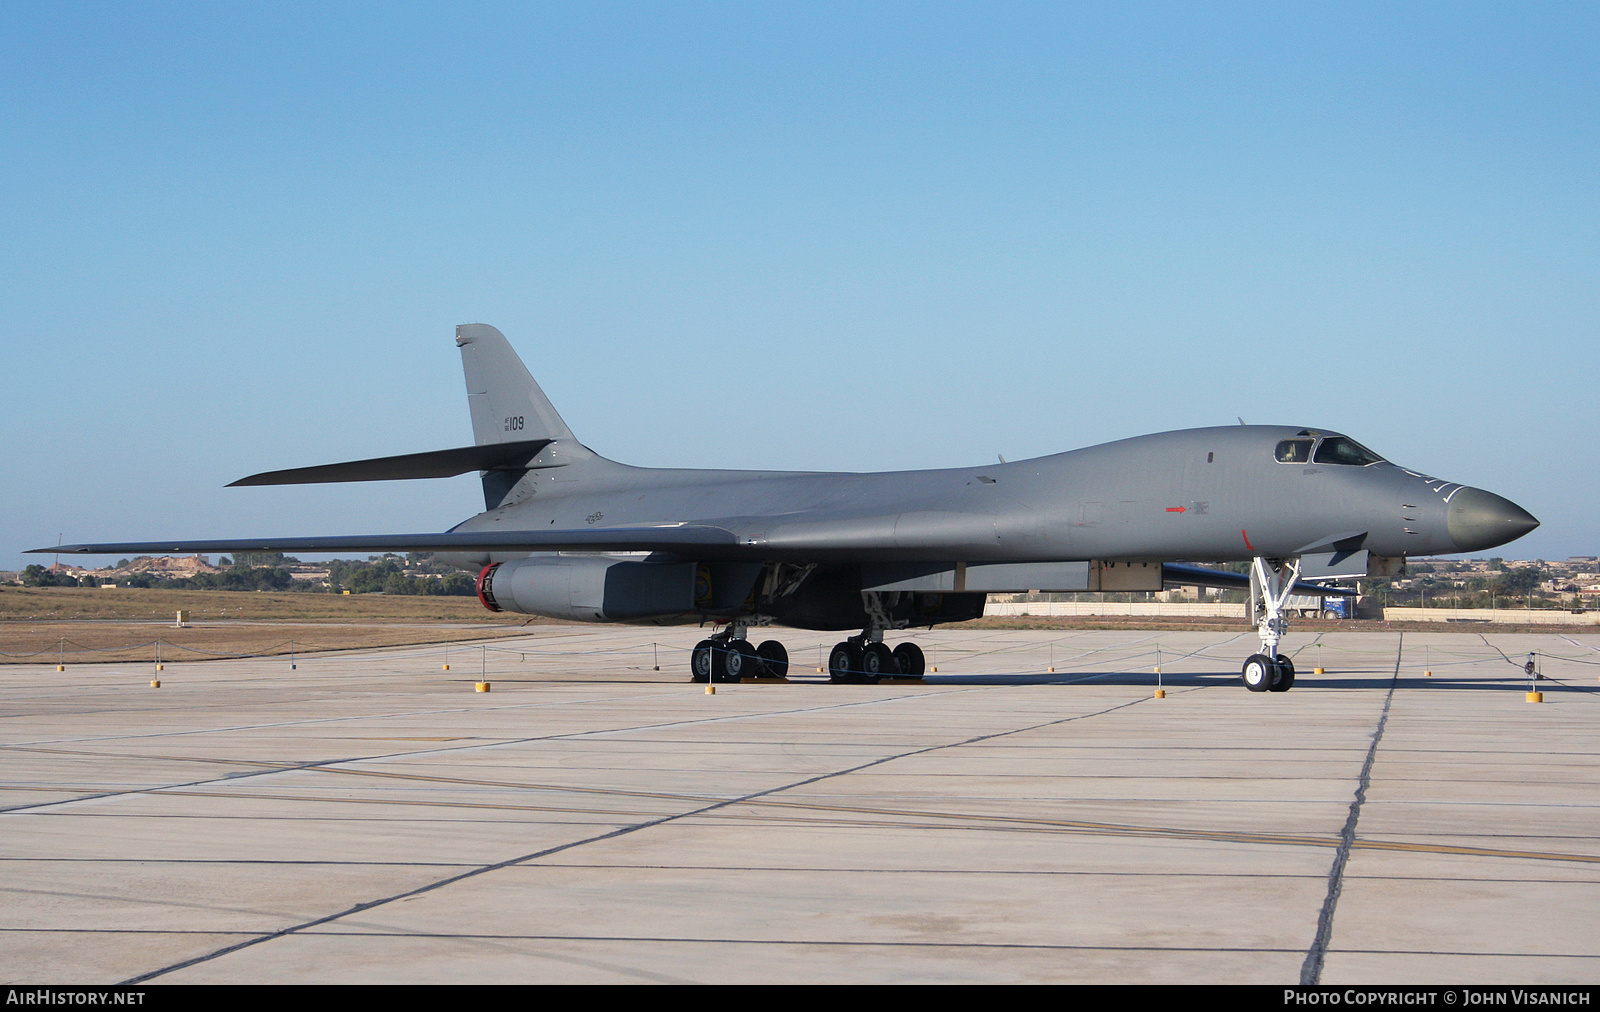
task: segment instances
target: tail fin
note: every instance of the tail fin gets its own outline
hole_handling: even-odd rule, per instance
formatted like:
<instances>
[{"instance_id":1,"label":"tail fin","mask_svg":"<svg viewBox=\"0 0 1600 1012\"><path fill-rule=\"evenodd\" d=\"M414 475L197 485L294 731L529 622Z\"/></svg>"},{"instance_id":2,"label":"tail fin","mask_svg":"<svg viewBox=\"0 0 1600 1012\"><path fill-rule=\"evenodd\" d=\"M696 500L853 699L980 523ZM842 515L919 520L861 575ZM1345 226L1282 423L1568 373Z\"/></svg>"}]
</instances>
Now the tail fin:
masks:
<instances>
[{"instance_id":1,"label":"tail fin","mask_svg":"<svg viewBox=\"0 0 1600 1012\"><path fill-rule=\"evenodd\" d=\"M471 324L456 327L456 343L461 350L475 443L481 445L545 439L553 441L532 462L535 467L563 466L595 458L595 454L579 443L504 336L493 325ZM517 496L513 493L526 471L485 471L483 477L486 505L490 510Z\"/></svg>"},{"instance_id":2,"label":"tail fin","mask_svg":"<svg viewBox=\"0 0 1600 1012\"><path fill-rule=\"evenodd\" d=\"M574 437L509 343L496 328L481 323L456 327L456 343L461 350L476 445L544 438L574 442Z\"/></svg>"}]
</instances>

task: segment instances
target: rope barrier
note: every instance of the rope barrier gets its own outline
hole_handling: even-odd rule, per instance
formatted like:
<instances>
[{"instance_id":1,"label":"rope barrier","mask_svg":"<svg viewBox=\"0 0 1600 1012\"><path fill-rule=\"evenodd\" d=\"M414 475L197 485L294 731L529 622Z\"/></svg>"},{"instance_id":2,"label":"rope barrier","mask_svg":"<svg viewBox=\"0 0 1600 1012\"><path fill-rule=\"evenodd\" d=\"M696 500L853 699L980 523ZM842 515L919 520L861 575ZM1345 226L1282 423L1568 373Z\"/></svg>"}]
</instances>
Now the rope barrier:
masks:
<instances>
[{"instance_id":1,"label":"rope barrier","mask_svg":"<svg viewBox=\"0 0 1600 1012\"><path fill-rule=\"evenodd\" d=\"M1111 658L1099 657L1109 652L1118 652L1132 644L1124 643L1093 646L1064 655L1054 653L1060 637L1047 643L1026 643L987 647L937 643L943 665L969 663L981 657L1051 650L1053 674L1082 671L1110 659L1115 667L1106 675L1146 673L1140 670L1158 659L1164 670L1189 659L1233 667L1239 659L1211 652L1247 634L1241 631L1221 643L1207 644L1184 654L1161 650L1159 643ZM392 660L432 658L477 645L485 659L491 651L501 658L516 655L520 662L586 657L647 658L658 669L662 652L671 657L691 654L694 647L652 642L618 647L578 648L515 646L460 640L408 649L382 648ZM23 652L0 651L0 657L15 658L88 655L144 650L175 650L216 659L261 659L288 657L292 663L314 653L346 653L355 648L322 646L292 638L255 651L239 652L192 646L158 637L154 640L116 646L94 647L62 638L55 647ZM1484 653L1442 646L1430 649L1450 659L1424 662L1432 669L1476 664L1487 658ZM1600 666L1600 660L1536 650L1533 655L1567 663ZM1043 674L1035 664L986 671L982 674L1001 677ZM1480 633L1486 647L1506 663L1523 671L1525 662L1514 660ZM1292 657L1324 643L1320 631L1312 640L1294 649ZM1344 658L1369 654L1377 657L1387 652L1339 648ZM1564 637L1575 646L1600 653L1597 649ZM1143 643L1165 634L1156 633L1134 643ZM811 648L807 645L794 648L798 653ZM826 653L826 641L819 646Z\"/></svg>"}]
</instances>

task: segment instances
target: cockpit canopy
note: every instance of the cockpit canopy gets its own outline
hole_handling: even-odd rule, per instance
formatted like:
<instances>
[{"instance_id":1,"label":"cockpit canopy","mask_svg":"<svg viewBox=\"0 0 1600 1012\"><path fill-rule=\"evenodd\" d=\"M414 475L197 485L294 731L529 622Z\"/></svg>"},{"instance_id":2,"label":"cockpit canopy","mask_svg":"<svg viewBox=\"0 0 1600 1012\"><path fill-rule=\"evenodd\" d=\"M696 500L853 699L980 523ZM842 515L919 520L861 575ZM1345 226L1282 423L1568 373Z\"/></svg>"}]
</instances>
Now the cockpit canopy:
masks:
<instances>
[{"instance_id":1,"label":"cockpit canopy","mask_svg":"<svg viewBox=\"0 0 1600 1012\"><path fill-rule=\"evenodd\" d=\"M1280 441L1274 451L1274 457L1279 463L1310 463L1352 466L1364 466L1379 462L1384 459L1346 436L1333 435L1320 437L1308 431L1303 431L1293 438Z\"/></svg>"}]
</instances>

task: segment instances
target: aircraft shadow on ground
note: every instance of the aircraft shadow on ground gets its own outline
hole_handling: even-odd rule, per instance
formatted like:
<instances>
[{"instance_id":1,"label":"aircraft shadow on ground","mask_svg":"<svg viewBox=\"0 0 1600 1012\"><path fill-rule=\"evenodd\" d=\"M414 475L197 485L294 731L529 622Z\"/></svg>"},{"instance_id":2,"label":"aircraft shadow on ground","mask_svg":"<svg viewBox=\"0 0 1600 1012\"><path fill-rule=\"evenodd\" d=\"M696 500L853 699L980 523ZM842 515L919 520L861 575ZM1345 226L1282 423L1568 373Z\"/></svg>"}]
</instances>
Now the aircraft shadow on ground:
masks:
<instances>
[{"instance_id":1,"label":"aircraft shadow on ground","mask_svg":"<svg viewBox=\"0 0 1600 1012\"><path fill-rule=\"evenodd\" d=\"M1153 690L1158 684L1153 674L1140 672L1059 673L931 674L924 679L929 685L1100 685L1145 687ZM1426 688L1475 691L1521 691L1527 689L1527 680L1518 678L1457 678L1401 676L1398 688L1409 689ZM1307 672L1297 673L1295 688L1389 688L1389 673L1375 670L1364 675L1338 674L1314 675ZM1243 687L1239 671L1163 674L1160 685L1170 690L1225 685ZM1540 691L1589 690L1546 679L1536 683Z\"/></svg>"}]
</instances>

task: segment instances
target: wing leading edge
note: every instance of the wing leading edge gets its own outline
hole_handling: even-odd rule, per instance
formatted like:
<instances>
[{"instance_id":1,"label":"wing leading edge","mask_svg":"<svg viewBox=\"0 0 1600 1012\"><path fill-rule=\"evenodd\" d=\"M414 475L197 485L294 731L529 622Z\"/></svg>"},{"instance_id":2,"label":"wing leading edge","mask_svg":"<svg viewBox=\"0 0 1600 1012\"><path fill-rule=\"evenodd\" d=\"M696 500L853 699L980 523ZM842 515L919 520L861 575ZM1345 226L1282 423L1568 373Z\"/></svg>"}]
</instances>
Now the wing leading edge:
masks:
<instances>
[{"instance_id":1,"label":"wing leading edge","mask_svg":"<svg viewBox=\"0 0 1600 1012\"><path fill-rule=\"evenodd\" d=\"M29 550L35 554L107 555L112 554L192 554L202 552L334 552L349 551L388 552L561 551L680 551L690 549L726 548L737 544L735 534L723 528L700 524L667 527L532 531L445 532L435 533L144 542L75 544Z\"/></svg>"}]
</instances>

